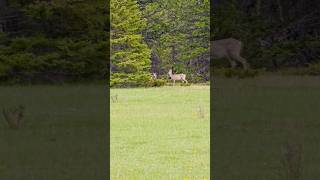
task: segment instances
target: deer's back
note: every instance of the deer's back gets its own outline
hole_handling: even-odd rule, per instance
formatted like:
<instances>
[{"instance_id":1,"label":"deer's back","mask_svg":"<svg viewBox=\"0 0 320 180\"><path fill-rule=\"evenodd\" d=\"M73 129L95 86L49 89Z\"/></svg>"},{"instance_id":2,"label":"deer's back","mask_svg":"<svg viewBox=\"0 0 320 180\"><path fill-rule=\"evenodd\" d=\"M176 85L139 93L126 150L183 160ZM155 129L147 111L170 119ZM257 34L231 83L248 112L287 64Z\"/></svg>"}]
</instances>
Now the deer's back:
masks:
<instances>
[{"instance_id":1,"label":"deer's back","mask_svg":"<svg viewBox=\"0 0 320 180\"><path fill-rule=\"evenodd\" d=\"M215 58L220 58L224 57L230 53L236 53L234 54L240 53L242 44L242 42L236 39L232 38L226 38L228 39L223 39L219 40L211 41L211 55Z\"/></svg>"},{"instance_id":2,"label":"deer's back","mask_svg":"<svg viewBox=\"0 0 320 180\"><path fill-rule=\"evenodd\" d=\"M177 80L181 80L185 79L186 75L184 74L174 74L173 76L172 74L172 79Z\"/></svg>"}]
</instances>

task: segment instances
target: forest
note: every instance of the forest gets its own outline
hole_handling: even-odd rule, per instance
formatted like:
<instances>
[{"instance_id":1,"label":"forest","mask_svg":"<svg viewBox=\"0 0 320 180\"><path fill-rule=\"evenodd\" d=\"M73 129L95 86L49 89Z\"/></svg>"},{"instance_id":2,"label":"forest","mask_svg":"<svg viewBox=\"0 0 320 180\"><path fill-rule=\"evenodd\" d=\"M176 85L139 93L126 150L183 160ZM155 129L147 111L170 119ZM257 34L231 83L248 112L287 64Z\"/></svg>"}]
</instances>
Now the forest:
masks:
<instances>
[{"instance_id":1,"label":"forest","mask_svg":"<svg viewBox=\"0 0 320 180\"><path fill-rule=\"evenodd\" d=\"M101 0L88 1L82 0L1 0L0 29L0 82L5 83L19 83L56 82L109 79L108 75L110 70L110 86L145 86L154 85L154 81L150 83L151 73L157 73L160 78L167 79L168 69L173 68L174 73L185 73L192 83L209 81L210 67L213 73L229 70L229 62L225 60L215 60L210 63L209 40L217 40L231 37L242 41L244 46L242 53L253 69L263 72L279 72L283 74L306 75L320 75L319 57L320 53L319 3L315 0L306 1L300 0L272 0L268 1L256 0L194 0L122 0L113 0L109 2ZM5 27L2 22L7 19Z\"/></svg>"},{"instance_id":2,"label":"forest","mask_svg":"<svg viewBox=\"0 0 320 180\"><path fill-rule=\"evenodd\" d=\"M30 0L1 0L0 26L2 22L2 30L0 27L0 79L1 83L17 84L18 83L55 83L71 81L101 80L106 78L108 53L108 29L109 25L108 18L108 5L106 1L102 0L87 1L75 0L71 1L57 0L48 1Z\"/></svg>"},{"instance_id":3,"label":"forest","mask_svg":"<svg viewBox=\"0 0 320 180\"><path fill-rule=\"evenodd\" d=\"M3 12L0 17L8 21L2 27L0 35L0 79L2 83L42 83L90 80L99 80L107 78L109 69L111 73L111 85L124 86L146 86L150 85L151 72L157 73L160 77L165 76L170 68L174 68L175 72L188 74L190 80L197 81L205 81L209 79L209 27L210 7L209 1L198 1L194 0L182 1L172 1L168 0L150 1L143 0L139 1L131 0L118 1L114 0L109 2L101 0L88 1L78 0L63 1L59 0L1 0Z\"/></svg>"},{"instance_id":4,"label":"forest","mask_svg":"<svg viewBox=\"0 0 320 180\"><path fill-rule=\"evenodd\" d=\"M211 69L212 77L223 75L228 77L235 73L242 73L242 77L249 77L266 73L273 73L283 75L320 75L320 22L319 3L315 0L306 1L300 0L272 0L268 1L256 0L214 0L210 1L200 0L173 1L167 0L140 0L134 5L134 1L111 1L111 85L135 81L131 83L147 82L149 72L156 72L165 78L169 68L173 68L175 73L185 73L192 83L208 81ZM251 70L242 72L240 64L236 71L231 70L228 60L212 59L209 54L208 39L212 41L234 37L242 42L242 55L250 63ZM135 45L144 48L145 55L137 61L133 60L136 55L132 57L126 56L135 49ZM139 6L134 8L136 12L124 10L129 6ZM136 76L134 72L143 72L145 68L145 76L141 74ZM138 45L133 39L143 42L144 45ZM128 17L134 17L129 20L125 18L121 19L121 15ZM141 69L133 66L142 63ZM130 24L137 28L131 31ZM141 26L137 27L138 18ZM131 34L126 37L126 33ZM139 37L134 36L139 33Z\"/></svg>"},{"instance_id":5,"label":"forest","mask_svg":"<svg viewBox=\"0 0 320 180\"><path fill-rule=\"evenodd\" d=\"M253 68L258 68L273 72L278 71L285 73L303 75L319 75L320 71L319 57L320 53L320 23L319 2L316 0L303 1L305 0L271 0L267 1L257 0L213 0L211 8L212 39L222 39L228 37L232 37L241 40L244 45L243 53ZM212 66L218 68L224 65L220 61L215 61Z\"/></svg>"},{"instance_id":6,"label":"forest","mask_svg":"<svg viewBox=\"0 0 320 180\"><path fill-rule=\"evenodd\" d=\"M207 0L202 1L196 0L179 0L175 1L167 0L156 0L158 1L146 0L137 1L131 0L126 0L122 1L112 0L110 5L111 15L111 31L110 35L111 47L111 86L141 86L155 85L150 80L150 73L156 73L166 80L168 71L171 67L175 73L183 73L187 75L190 82L203 82L209 80L210 63L209 52L210 24L210 2Z\"/></svg>"}]
</instances>

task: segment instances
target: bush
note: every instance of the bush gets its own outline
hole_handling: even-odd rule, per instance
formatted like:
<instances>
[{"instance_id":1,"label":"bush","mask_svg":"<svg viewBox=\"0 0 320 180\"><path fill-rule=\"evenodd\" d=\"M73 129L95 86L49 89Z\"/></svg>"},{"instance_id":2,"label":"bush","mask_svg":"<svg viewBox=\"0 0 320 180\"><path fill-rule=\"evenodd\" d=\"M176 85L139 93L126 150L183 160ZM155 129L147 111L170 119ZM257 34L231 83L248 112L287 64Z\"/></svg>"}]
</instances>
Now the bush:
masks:
<instances>
[{"instance_id":1,"label":"bush","mask_svg":"<svg viewBox=\"0 0 320 180\"><path fill-rule=\"evenodd\" d=\"M41 81L47 82L49 80L53 82L63 80L102 79L106 70L102 70L101 67L106 67L107 63L107 56L105 52L106 45L105 42L100 42L94 43L86 41L79 41L75 42L67 39L49 39L41 35L34 37L17 37L10 40L5 47L0 47L0 75L1 81L5 81L12 82L12 80L22 82L26 81L32 83L32 82ZM0 33L0 42L2 41L4 37L3 38ZM28 77L24 75L28 73Z\"/></svg>"},{"instance_id":2,"label":"bush","mask_svg":"<svg viewBox=\"0 0 320 180\"><path fill-rule=\"evenodd\" d=\"M148 73L130 73L132 74L126 73L128 74L122 73L113 73L111 76L110 83L110 87L118 87L122 88L129 87L147 87L153 85L153 83L151 83L151 75Z\"/></svg>"},{"instance_id":3,"label":"bush","mask_svg":"<svg viewBox=\"0 0 320 180\"><path fill-rule=\"evenodd\" d=\"M286 75L307 75L316 76L320 75L320 63L312 63L314 64L310 64L306 67L290 68L283 69L279 72L281 72L281 74Z\"/></svg>"},{"instance_id":4,"label":"bush","mask_svg":"<svg viewBox=\"0 0 320 180\"><path fill-rule=\"evenodd\" d=\"M168 80L160 79L154 79L150 81L150 86L154 87L158 87L166 85L167 81Z\"/></svg>"},{"instance_id":5,"label":"bush","mask_svg":"<svg viewBox=\"0 0 320 180\"><path fill-rule=\"evenodd\" d=\"M312 75L320 75L320 63L313 63L315 64L310 64L306 70L305 74Z\"/></svg>"},{"instance_id":6,"label":"bush","mask_svg":"<svg viewBox=\"0 0 320 180\"><path fill-rule=\"evenodd\" d=\"M140 74L133 74L117 73L113 73L111 76L110 83L110 87L126 88L129 87L158 87L166 85L167 81L166 79L152 79L150 74L146 73Z\"/></svg>"},{"instance_id":7,"label":"bush","mask_svg":"<svg viewBox=\"0 0 320 180\"><path fill-rule=\"evenodd\" d=\"M241 69L236 69L224 68L220 68L222 69L217 69L213 71L214 75L218 75L216 76L222 75L228 78L236 77L239 78L251 78L255 77L264 71L265 70L249 69L245 70Z\"/></svg>"},{"instance_id":8,"label":"bush","mask_svg":"<svg viewBox=\"0 0 320 180\"><path fill-rule=\"evenodd\" d=\"M208 79L204 76L206 75L198 75L194 76L189 79L188 80L188 76L187 79L189 82L190 83L203 83L208 82L206 80Z\"/></svg>"},{"instance_id":9,"label":"bush","mask_svg":"<svg viewBox=\"0 0 320 180\"><path fill-rule=\"evenodd\" d=\"M192 84L190 83L180 83L180 86L190 86Z\"/></svg>"}]
</instances>

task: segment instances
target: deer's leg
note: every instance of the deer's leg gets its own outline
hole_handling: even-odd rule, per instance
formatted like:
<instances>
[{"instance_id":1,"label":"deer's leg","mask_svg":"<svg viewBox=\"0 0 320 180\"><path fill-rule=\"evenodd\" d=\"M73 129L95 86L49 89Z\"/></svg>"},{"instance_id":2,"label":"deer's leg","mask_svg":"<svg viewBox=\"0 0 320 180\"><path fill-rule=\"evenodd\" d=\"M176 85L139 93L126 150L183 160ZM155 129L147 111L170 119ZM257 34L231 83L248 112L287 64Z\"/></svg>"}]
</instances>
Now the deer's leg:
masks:
<instances>
[{"instance_id":1,"label":"deer's leg","mask_svg":"<svg viewBox=\"0 0 320 180\"><path fill-rule=\"evenodd\" d=\"M245 70L249 68L250 67L248 63L246 62L248 61L240 56L239 57L238 55L237 60L242 63L243 67Z\"/></svg>"},{"instance_id":2,"label":"deer's leg","mask_svg":"<svg viewBox=\"0 0 320 180\"><path fill-rule=\"evenodd\" d=\"M236 61L228 55L227 54L227 59L228 59L231 65L231 68L234 69L237 65Z\"/></svg>"},{"instance_id":3,"label":"deer's leg","mask_svg":"<svg viewBox=\"0 0 320 180\"><path fill-rule=\"evenodd\" d=\"M233 69L236 68L237 64L236 61L232 60L234 59L228 58L231 65L232 70Z\"/></svg>"}]
</instances>

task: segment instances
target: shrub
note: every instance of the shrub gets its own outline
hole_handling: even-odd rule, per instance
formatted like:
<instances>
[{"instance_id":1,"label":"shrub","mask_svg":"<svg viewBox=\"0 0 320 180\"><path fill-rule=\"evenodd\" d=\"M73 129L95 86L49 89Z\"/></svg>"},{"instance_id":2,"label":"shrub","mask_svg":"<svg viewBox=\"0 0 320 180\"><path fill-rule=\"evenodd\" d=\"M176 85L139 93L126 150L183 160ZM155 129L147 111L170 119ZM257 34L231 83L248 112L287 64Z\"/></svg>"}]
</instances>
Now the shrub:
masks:
<instances>
[{"instance_id":1,"label":"shrub","mask_svg":"<svg viewBox=\"0 0 320 180\"><path fill-rule=\"evenodd\" d=\"M281 74L286 75L307 75L316 76L320 75L320 63L314 63L310 64L306 67L302 67L288 68L280 70Z\"/></svg>"},{"instance_id":2,"label":"shrub","mask_svg":"<svg viewBox=\"0 0 320 180\"><path fill-rule=\"evenodd\" d=\"M180 86L190 86L192 84L190 83L180 83Z\"/></svg>"},{"instance_id":3,"label":"shrub","mask_svg":"<svg viewBox=\"0 0 320 180\"><path fill-rule=\"evenodd\" d=\"M166 85L167 81L168 80L160 79L154 79L150 81L150 86L157 87L163 86Z\"/></svg>"},{"instance_id":4,"label":"shrub","mask_svg":"<svg viewBox=\"0 0 320 180\"><path fill-rule=\"evenodd\" d=\"M113 87L146 87L150 86L150 82L151 76L149 73L135 73L137 74L132 73L128 74L122 73L113 73L111 76L110 82L110 86Z\"/></svg>"},{"instance_id":5,"label":"shrub","mask_svg":"<svg viewBox=\"0 0 320 180\"><path fill-rule=\"evenodd\" d=\"M190 78L189 80L187 76L187 80L190 82L188 83L205 83L207 78L206 79L205 75L198 75L194 76L190 77Z\"/></svg>"},{"instance_id":6,"label":"shrub","mask_svg":"<svg viewBox=\"0 0 320 180\"><path fill-rule=\"evenodd\" d=\"M305 74L312 75L320 75L320 63L313 63L315 64L310 64L306 70Z\"/></svg>"},{"instance_id":7,"label":"shrub","mask_svg":"<svg viewBox=\"0 0 320 180\"><path fill-rule=\"evenodd\" d=\"M213 71L214 75L223 75L228 78L236 77L239 78L251 78L255 77L264 71L265 70L249 69L245 70L241 69L236 69L224 68L220 68L222 69L217 69Z\"/></svg>"}]
</instances>

